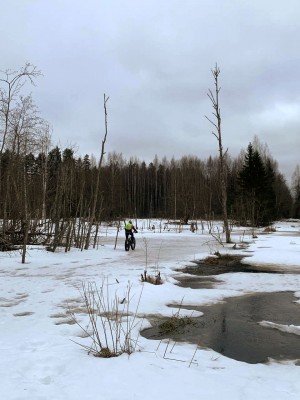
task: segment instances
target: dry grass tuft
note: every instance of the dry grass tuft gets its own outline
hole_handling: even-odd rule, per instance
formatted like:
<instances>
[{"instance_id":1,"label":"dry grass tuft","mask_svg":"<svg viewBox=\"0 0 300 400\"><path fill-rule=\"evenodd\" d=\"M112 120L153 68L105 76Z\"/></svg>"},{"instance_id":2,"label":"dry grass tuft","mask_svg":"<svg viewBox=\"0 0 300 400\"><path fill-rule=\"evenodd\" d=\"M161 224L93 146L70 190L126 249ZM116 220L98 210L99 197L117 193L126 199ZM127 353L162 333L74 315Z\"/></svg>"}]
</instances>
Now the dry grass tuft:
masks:
<instances>
[{"instance_id":1,"label":"dry grass tuft","mask_svg":"<svg viewBox=\"0 0 300 400\"><path fill-rule=\"evenodd\" d=\"M176 332L185 328L186 326L195 324L192 318L188 316L181 316L178 314L174 314L171 318L166 321L165 321L159 325L159 330L161 334L164 334L172 332Z\"/></svg>"},{"instance_id":2,"label":"dry grass tuft","mask_svg":"<svg viewBox=\"0 0 300 400\"><path fill-rule=\"evenodd\" d=\"M194 323L194 321L191 316L181 316L180 313L182 306L183 298L177 312L170 318L159 325L159 330L161 334L164 334L172 332L177 332L180 330L184 329L186 326L195 324Z\"/></svg>"},{"instance_id":3,"label":"dry grass tuft","mask_svg":"<svg viewBox=\"0 0 300 400\"><path fill-rule=\"evenodd\" d=\"M226 254L222 254L218 252L215 252L214 256L209 256L202 260L202 263L213 265L220 265L221 263L226 265L227 264L231 262L236 261L237 257L236 255Z\"/></svg>"},{"instance_id":4,"label":"dry grass tuft","mask_svg":"<svg viewBox=\"0 0 300 400\"><path fill-rule=\"evenodd\" d=\"M144 274L141 274L141 281L143 282L147 282L155 285L159 285L163 284L163 282L160 275L160 272L158 272L158 274L154 276L152 275L148 275L146 270L145 272L144 270Z\"/></svg>"},{"instance_id":5,"label":"dry grass tuft","mask_svg":"<svg viewBox=\"0 0 300 400\"><path fill-rule=\"evenodd\" d=\"M266 227L263 231L265 233L269 233L276 232L276 228L272 226L270 226Z\"/></svg>"}]
</instances>

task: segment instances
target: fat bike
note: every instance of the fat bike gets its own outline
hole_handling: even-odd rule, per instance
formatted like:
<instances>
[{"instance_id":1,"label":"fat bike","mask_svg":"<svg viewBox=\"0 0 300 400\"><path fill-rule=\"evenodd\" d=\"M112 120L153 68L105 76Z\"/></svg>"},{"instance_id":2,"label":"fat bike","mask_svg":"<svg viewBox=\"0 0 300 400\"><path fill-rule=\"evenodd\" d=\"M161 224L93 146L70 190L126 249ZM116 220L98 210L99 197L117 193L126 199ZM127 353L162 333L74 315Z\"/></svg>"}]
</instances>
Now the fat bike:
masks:
<instances>
[{"instance_id":1,"label":"fat bike","mask_svg":"<svg viewBox=\"0 0 300 400\"><path fill-rule=\"evenodd\" d=\"M130 247L133 251L135 249L136 243L135 237L129 236L128 239L125 239L125 251L129 251Z\"/></svg>"}]
</instances>

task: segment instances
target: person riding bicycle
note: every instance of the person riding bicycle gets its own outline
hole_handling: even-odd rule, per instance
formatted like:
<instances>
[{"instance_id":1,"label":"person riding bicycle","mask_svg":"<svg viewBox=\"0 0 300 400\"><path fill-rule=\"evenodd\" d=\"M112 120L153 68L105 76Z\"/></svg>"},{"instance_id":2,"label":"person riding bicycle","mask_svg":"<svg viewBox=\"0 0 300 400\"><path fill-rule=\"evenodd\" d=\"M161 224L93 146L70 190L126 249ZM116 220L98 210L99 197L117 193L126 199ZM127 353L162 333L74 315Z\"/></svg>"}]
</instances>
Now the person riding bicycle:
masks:
<instances>
[{"instance_id":1,"label":"person riding bicycle","mask_svg":"<svg viewBox=\"0 0 300 400\"><path fill-rule=\"evenodd\" d=\"M134 237L133 231L135 233L137 233L138 232L134 226L131 220L129 220L128 223L125 223L125 231L126 239L127 241L130 234L131 237L133 241Z\"/></svg>"}]
</instances>

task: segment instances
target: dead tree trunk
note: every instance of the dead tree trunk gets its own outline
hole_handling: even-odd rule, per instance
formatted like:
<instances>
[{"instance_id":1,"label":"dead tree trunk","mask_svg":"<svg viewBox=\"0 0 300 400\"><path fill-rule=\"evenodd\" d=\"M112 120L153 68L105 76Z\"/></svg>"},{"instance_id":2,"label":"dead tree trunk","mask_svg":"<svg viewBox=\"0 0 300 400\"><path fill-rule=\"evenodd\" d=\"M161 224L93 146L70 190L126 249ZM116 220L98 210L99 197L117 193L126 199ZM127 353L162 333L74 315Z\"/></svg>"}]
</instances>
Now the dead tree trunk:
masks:
<instances>
[{"instance_id":1,"label":"dead tree trunk","mask_svg":"<svg viewBox=\"0 0 300 400\"><path fill-rule=\"evenodd\" d=\"M219 152L220 183L221 195L223 217L224 225L224 229L226 237L226 243L231 243L230 234L230 230L228 221L227 206L227 196L226 173L226 163L225 158L227 151L223 152L222 136L221 127L221 116L219 104L219 95L220 89L218 81L218 77L220 73L220 70L217 65L216 65L212 72L214 80L215 90L214 94L210 89L208 95L214 109L213 114L217 122L215 122L206 117L212 125L216 128L216 132L213 131L212 133L216 138L218 142Z\"/></svg>"},{"instance_id":2,"label":"dead tree trunk","mask_svg":"<svg viewBox=\"0 0 300 400\"><path fill-rule=\"evenodd\" d=\"M105 125L105 132L104 137L102 141L101 153L98 168L95 190L92 205L91 213L88 226L88 230L85 243L85 251L89 248L91 232L93 224L95 220L96 208L98 199L100 183L101 168L103 159L105 152L105 144L107 136L108 129L107 128L107 113L106 104L109 99L109 97L106 98L106 96L104 93L104 103Z\"/></svg>"},{"instance_id":3,"label":"dead tree trunk","mask_svg":"<svg viewBox=\"0 0 300 400\"><path fill-rule=\"evenodd\" d=\"M117 231L115 241L114 250L116 249L118 238L119 232L121 228L121 218L119 218L117 227ZM136 226L137 228L137 223Z\"/></svg>"}]
</instances>

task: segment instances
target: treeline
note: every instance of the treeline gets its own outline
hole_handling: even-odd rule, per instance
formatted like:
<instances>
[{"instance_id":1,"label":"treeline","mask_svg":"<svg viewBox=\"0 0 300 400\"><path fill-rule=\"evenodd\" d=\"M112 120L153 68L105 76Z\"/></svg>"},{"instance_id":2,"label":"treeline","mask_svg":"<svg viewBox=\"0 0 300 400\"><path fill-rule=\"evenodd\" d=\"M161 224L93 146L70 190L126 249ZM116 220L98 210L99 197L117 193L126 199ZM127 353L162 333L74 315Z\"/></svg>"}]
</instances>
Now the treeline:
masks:
<instances>
[{"instance_id":1,"label":"treeline","mask_svg":"<svg viewBox=\"0 0 300 400\"><path fill-rule=\"evenodd\" d=\"M33 84L42 73L34 66L28 63L18 71L8 70L0 73L0 250L9 250L15 245L23 245L22 261L25 261L27 243L44 243L53 251L59 246L64 245L66 250L73 246L87 249L92 241L95 246L100 221L121 221L124 217L163 218L187 222L192 220L221 218L224 213L221 204L227 189L226 210L230 220L240 224L249 224L253 226L267 225L276 219L300 216L300 168L296 167L291 192L266 146L262 146L257 138L234 160L229 155L202 160L195 156L186 156L177 160L155 159L149 164L134 158L127 160L120 154L110 153L102 163L107 130L106 96L104 94L105 132L99 163L92 156L76 157L72 149L50 148L50 126L41 116L31 96L23 94L25 84ZM214 107L218 108L217 103L213 103Z\"/></svg>"},{"instance_id":2,"label":"treeline","mask_svg":"<svg viewBox=\"0 0 300 400\"><path fill-rule=\"evenodd\" d=\"M165 218L187 220L220 218L222 212L220 200L218 159L209 157L206 161L194 156L187 156L177 160L160 160L156 157L150 164L135 159L125 160L120 153L110 153L101 167L99 192L96 210L96 220L115 220L127 216L143 218ZM76 158L72 149L67 148L62 151L57 146L46 154L41 152L35 156L32 152L24 156L7 149L0 157L0 219L5 220L53 219L90 218L92 200L95 194L95 182L99 171L95 160L89 156ZM276 162L270 157L261 153L250 143L246 151L235 160L227 159L228 216L239 224L266 225L277 219L291 217L296 209L291 193L282 174L278 171Z\"/></svg>"}]
</instances>

